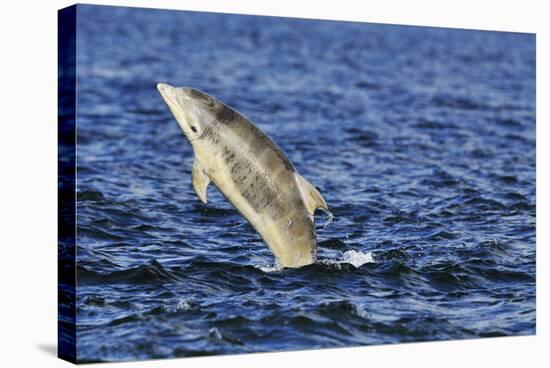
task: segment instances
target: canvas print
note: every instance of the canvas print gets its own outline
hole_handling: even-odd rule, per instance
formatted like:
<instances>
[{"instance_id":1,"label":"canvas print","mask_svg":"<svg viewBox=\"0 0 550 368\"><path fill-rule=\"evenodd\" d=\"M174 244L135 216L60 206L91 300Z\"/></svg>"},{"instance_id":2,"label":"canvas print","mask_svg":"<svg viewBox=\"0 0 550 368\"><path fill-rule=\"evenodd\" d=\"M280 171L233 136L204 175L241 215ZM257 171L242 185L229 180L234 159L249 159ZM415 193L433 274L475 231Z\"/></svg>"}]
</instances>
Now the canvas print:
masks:
<instances>
[{"instance_id":1,"label":"canvas print","mask_svg":"<svg viewBox=\"0 0 550 368\"><path fill-rule=\"evenodd\" d=\"M535 128L535 35L519 33L87 5L75 5L59 11L59 357L77 363L134 360L358 346L535 334L536 329Z\"/></svg>"}]
</instances>

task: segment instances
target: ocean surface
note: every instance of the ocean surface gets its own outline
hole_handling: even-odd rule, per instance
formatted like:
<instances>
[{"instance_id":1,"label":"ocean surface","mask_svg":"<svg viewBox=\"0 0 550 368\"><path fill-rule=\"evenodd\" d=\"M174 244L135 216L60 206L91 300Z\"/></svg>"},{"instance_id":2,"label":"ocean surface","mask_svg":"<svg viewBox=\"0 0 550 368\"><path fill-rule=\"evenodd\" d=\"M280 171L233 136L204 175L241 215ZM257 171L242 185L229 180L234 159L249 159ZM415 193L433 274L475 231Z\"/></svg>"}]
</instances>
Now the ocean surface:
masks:
<instances>
[{"instance_id":1,"label":"ocean surface","mask_svg":"<svg viewBox=\"0 0 550 368\"><path fill-rule=\"evenodd\" d=\"M535 35L342 22L89 6L78 5L77 28L77 352L79 361L110 361L242 353L534 334L536 325L535 294ZM295 270L279 270L270 251L247 221L211 185L208 205L201 204L191 185L192 149L155 88L157 81L203 89L246 115L282 148L300 173L321 190L335 219L324 229L327 216L317 212L318 263Z\"/></svg>"}]
</instances>

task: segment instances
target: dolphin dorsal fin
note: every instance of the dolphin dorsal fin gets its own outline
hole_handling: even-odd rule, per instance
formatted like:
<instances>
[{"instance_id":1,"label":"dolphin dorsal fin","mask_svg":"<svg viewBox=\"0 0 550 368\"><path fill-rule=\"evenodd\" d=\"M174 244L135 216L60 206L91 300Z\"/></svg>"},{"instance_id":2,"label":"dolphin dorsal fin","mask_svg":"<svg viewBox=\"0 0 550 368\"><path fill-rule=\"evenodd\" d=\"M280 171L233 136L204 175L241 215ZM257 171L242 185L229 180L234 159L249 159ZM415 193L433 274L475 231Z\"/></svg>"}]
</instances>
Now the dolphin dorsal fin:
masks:
<instances>
[{"instance_id":1,"label":"dolphin dorsal fin","mask_svg":"<svg viewBox=\"0 0 550 368\"><path fill-rule=\"evenodd\" d=\"M210 182L210 179L197 159L195 159L193 164L192 175L192 180L193 186L200 200L205 204L207 203L207 188Z\"/></svg>"},{"instance_id":2,"label":"dolphin dorsal fin","mask_svg":"<svg viewBox=\"0 0 550 368\"><path fill-rule=\"evenodd\" d=\"M328 207L325 201L317 189L303 177L299 174L295 172L296 179L305 205L308 212L309 212L312 216L317 208L322 208L328 211Z\"/></svg>"}]
</instances>

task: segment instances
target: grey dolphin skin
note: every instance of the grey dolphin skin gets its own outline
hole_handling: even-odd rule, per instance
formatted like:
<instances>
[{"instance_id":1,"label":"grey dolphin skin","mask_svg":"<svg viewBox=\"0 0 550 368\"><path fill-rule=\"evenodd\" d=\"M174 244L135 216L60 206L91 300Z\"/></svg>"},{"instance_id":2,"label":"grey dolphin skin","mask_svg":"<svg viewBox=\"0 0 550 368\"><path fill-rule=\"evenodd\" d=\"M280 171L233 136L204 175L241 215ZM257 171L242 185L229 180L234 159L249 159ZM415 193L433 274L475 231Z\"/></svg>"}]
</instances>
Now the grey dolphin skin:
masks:
<instances>
[{"instance_id":1,"label":"grey dolphin skin","mask_svg":"<svg viewBox=\"0 0 550 368\"><path fill-rule=\"evenodd\" d=\"M257 231L275 256L279 266L294 268L314 263L316 259L316 237L313 214L317 208L328 209L326 202L316 188L300 175L280 148L247 118L227 105L199 90L190 88L176 88L160 82L157 88L192 146L194 153L194 162L192 170L192 183L199 198L203 203L207 203L207 187L211 181Z\"/></svg>"}]
</instances>

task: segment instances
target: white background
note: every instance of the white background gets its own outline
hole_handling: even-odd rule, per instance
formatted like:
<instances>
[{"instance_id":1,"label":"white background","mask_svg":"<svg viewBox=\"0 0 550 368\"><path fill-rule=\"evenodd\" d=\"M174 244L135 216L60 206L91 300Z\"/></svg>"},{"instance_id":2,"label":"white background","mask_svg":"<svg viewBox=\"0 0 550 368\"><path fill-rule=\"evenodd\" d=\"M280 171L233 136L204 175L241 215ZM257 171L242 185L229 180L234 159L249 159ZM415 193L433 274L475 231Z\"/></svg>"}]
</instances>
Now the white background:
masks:
<instances>
[{"instance_id":1,"label":"white background","mask_svg":"<svg viewBox=\"0 0 550 368\"><path fill-rule=\"evenodd\" d=\"M0 95L0 283L0 366L55 367L70 365L56 358L57 324L57 211L57 9L70 5L68 1L47 0L43 1L2 1L0 7ZM370 4L365 1L341 0L326 2L310 0L274 1L220 0L170 1L104 1L96 0L95 4L131 5L135 6L318 18L528 32L537 32L537 290L537 336L496 338L432 343L421 343L284 353L273 353L112 364L108 366L163 367L198 367L287 366L297 364L313 367L352 366L395 366L400 365L430 367L536 367L550 364L550 349L548 317L548 187L548 130L549 42L548 11L543 0L501 1L462 0L458 1L391 0Z\"/></svg>"}]
</instances>

